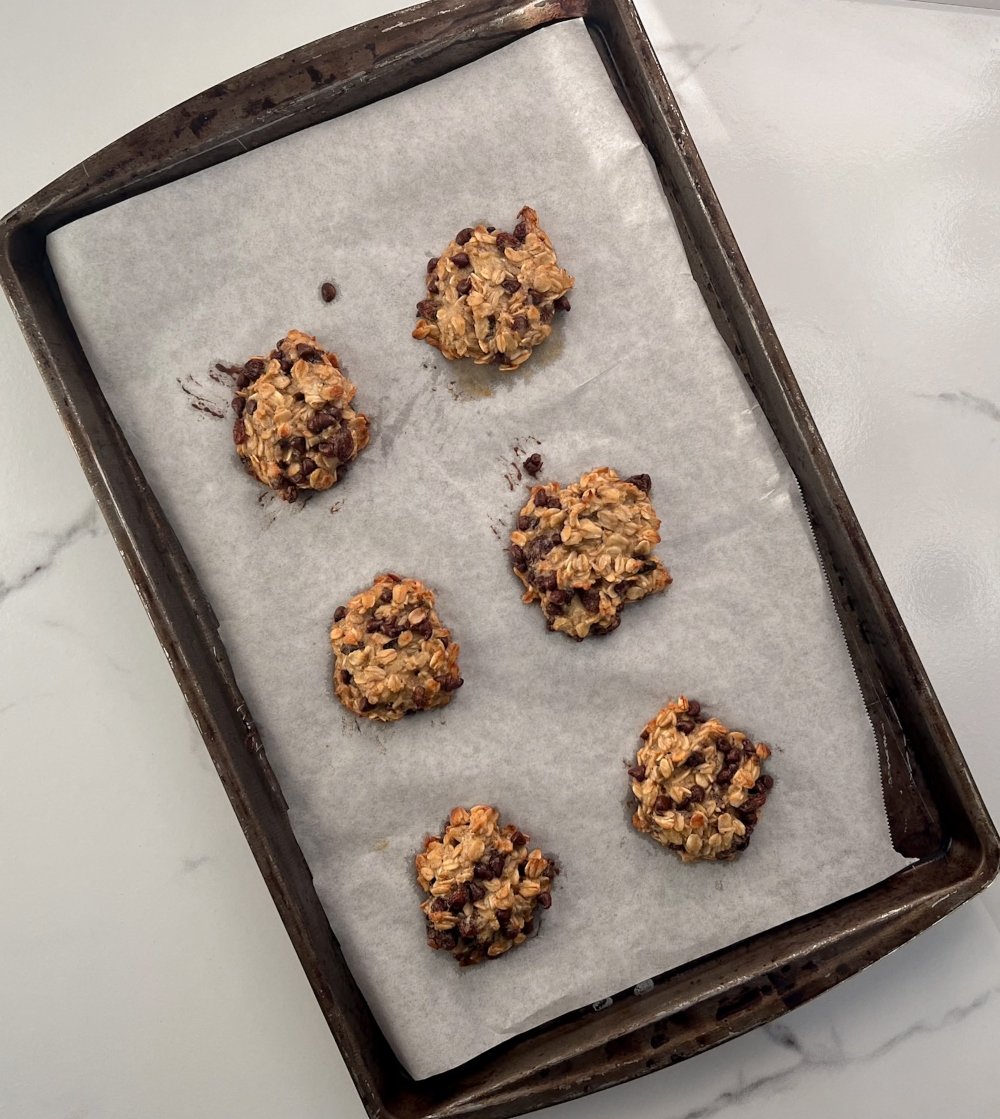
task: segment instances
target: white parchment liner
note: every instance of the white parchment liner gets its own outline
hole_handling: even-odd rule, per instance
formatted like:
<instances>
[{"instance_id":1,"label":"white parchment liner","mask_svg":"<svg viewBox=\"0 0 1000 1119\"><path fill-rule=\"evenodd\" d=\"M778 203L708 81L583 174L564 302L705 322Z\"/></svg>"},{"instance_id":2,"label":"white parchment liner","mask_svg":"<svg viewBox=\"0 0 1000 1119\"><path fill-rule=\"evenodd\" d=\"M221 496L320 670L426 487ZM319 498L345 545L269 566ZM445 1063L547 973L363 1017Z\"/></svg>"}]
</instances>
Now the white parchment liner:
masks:
<instances>
[{"instance_id":1,"label":"white parchment liner","mask_svg":"<svg viewBox=\"0 0 1000 1119\"><path fill-rule=\"evenodd\" d=\"M547 28L445 77L80 220L48 238L59 283L101 385L222 622L222 636L290 807L290 818L348 962L399 1056L416 1078L448 1069L531 1026L866 887L905 865L889 844L873 737L791 472L702 303L655 173L580 21ZM658 549L676 581L666 594L628 608L616 634L578 644L545 630L539 609L522 605L502 547L524 490L508 485L514 446L544 454L546 479L570 480L598 464L650 475L665 542ZM296 507L267 499L237 464L227 421L193 409L191 391L227 407L228 393L208 375L213 363L263 353L291 326L311 332L339 354L373 423L373 443L337 488ZM685 866L628 828L622 759L636 748L638 730L663 702L681 692L774 746L775 787L748 852L733 864ZM533 205L577 285L549 343L517 374L448 363L410 335L426 262L463 226L481 220L509 229L524 202ZM539 937L502 960L469 970L426 948L411 856L453 805L493 802L564 866ZM427 580L462 649L463 688L445 711L381 727L347 717L331 695L328 626L334 608L385 568ZM339 298L324 306L317 289L331 278Z\"/></svg>"}]
</instances>

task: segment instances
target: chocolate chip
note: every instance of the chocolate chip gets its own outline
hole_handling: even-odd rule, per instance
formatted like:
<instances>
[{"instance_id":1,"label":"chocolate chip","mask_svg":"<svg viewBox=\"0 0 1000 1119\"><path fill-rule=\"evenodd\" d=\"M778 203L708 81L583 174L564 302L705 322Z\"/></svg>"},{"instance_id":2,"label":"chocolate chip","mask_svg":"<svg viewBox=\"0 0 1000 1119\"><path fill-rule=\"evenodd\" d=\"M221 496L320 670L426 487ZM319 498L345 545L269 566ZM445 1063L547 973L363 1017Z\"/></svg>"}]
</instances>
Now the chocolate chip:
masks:
<instances>
[{"instance_id":1,"label":"chocolate chip","mask_svg":"<svg viewBox=\"0 0 1000 1119\"><path fill-rule=\"evenodd\" d=\"M537 509L538 508L552 507L556 508L560 507L561 503L557 494L550 494L546 489L542 489L533 495L533 501Z\"/></svg>"},{"instance_id":2,"label":"chocolate chip","mask_svg":"<svg viewBox=\"0 0 1000 1119\"><path fill-rule=\"evenodd\" d=\"M491 225L487 225L486 228L487 233L492 233L494 232L496 227L495 227Z\"/></svg>"},{"instance_id":3,"label":"chocolate chip","mask_svg":"<svg viewBox=\"0 0 1000 1119\"><path fill-rule=\"evenodd\" d=\"M472 281L470 277L466 277L456 285L456 290L459 296L466 296L470 293L472 286Z\"/></svg>"},{"instance_id":4,"label":"chocolate chip","mask_svg":"<svg viewBox=\"0 0 1000 1119\"><path fill-rule=\"evenodd\" d=\"M637 763L626 770L629 776L636 780L641 781L645 779L646 773L645 766Z\"/></svg>"},{"instance_id":5,"label":"chocolate chip","mask_svg":"<svg viewBox=\"0 0 1000 1119\"><path fill-rule=\"evenodd\" d=\"M727 751L725 757L728 764L734 766L738 766L742 760L742 750L738 749L731 749Z\"/></svg>"},{"instance_id":6,"label":"chocolate chip","mask_svg":"<svg viewBox=\"0 0 1000 1119\"><path fill-rule=\"evenodd\" d=\"M548 891L542 891L537 897L537 901L539 905L546 910L551 907L552 901L551 893Z\"/></svg>"},{"instance_id":7,"label":"chocolate chip","mask_svg":"<svg viewBox=\"0 0 1000 1119\"><path fill-rule=\"evenodd\" d=\"M557 576L553 573L534 573L532 581L535 587L543 593L557 590Z\"/></svg>"},{"instance_id":8,"label":"chocolate chip","mask_svg":"<svg viewBox=\"0 0 1000 1119\"><path fill-rule=\"evenodd\" d=\"M326 412L314 412L307 421L306 425L308 430L314 434L319 434L337 422L335 417Z\"/></svg>"},{"instance_id":9,"label":"chocolate chip","mask_svg":"<svg viewBox=\"0 0 1000 1119\"><path fill-rule=\"evenodd\" d=\"M370 618L366 624L366 632L373 633L381 632L381 621L375 618Z\"/></svg>"},{"instance_id":10,"label":"chocolate chip","mask_svg":"<svg viewBox=\"0 0 1000 1119\"><path fill-rule=\"evenodd\" d=\"M236 387L240 390L246 389L252 382L251 378L245 374L240 374L236 379Z\"/></svg>"},{"instance_id":11,"label":"chocolate chip","mask_svg":"<svg viewBox=\"0 0 1000 1119\"><path fill-rule=\"evenodd\" d=\"M352 674L347 670L340 670L340 679L343 684L348 685L352 682Z\"/></svg>"},{"instance_id":12,"label":"chocolate chip","mask_svg":"<svg viewBox=\"0 0 1000 1119\"><path fill-rule=\"evenodd\" d=\"M523 464L525 472L533 477L537 475L543 467L543 461L541 456L536 452L529 456L525 460Z\"/></svg>"},{"instance_id":13,"label":"chocolate chip","mask_svg":"<svg viewBox=\"0 0 1000 1119\"><path fill-rule=\"evenodd\" d=\"M513 294L520 289L520 282L515 277L507 275L501 283L501 287L510 294Z\"/></svg>"},{"instance_id":14,"label":"chocolate chip","mask_svg":"<svg viewBox=\"0 0 1000 1119\"><path fill-rule=\"evenodd\" d=\"M435 319L437 311L437 304L434 300L428 299L419 301L416 308L419 316L426 319Z\"/></svg>"},{"instance_id":15,"label":"chocolate chip","mask_svg":"<svg viewBox=\"0 0 1000 1119\"><path fill-rule=\"evenodd\" d=\"M503 253L507 247L517 247L517 239L508 232L502 231L496 234L496 246Z\"/></svg>"},{"instance_id":16,"label":"chocolate chip","mask_svg":"<svg viewBox=\"0 0 1000 1119\"><path fill-rule=\"evenodd\" d=\"M253 380L259 377L264 371L266 367L266 363L262 360L258 358L252 358L245 363L243 367L244 374Z\"/></svg>"},{"instance_id":17,"label":"chocolate chip","mask_svg":"<svg viewBox=\"0 0 1000 1119\"><path fill-rule=\"evenodd\" d=\"M291 372L291 370L297 359L290 356L283 356L280 362L280 366L282 371L287 374Z\"/></svg>"},{"instance_id":18,"label":"chocolate chip","mask_svg":"<svg viewBox=\"0 0 1000 1119\"><path fill-rule=\"evenodd\" d=\"M531 304L536 305L540 305L546 301L546 296L534 289L529 289L527 297L527 301Z\"/></svg>"},{"instance_id":19,"label":"chocolate chip","mask_svg":"<svg viewBox=\"0 0 1000 1119\"><path fill-rule=\"evenodd\" d=\"M625 481L636 487L644 493L649 494L651 487L651 480L649 474L638 474L626 478ZM696 705L698 710L693 710L689 703L689 710L692 715L696 715L700 709L700 705Z\"/></svg>"},{"instance_id":20,"label":"chocolate chip","mask_svg":"<svg viewBox=\"0 0 1000 1119\"><path fill-rule=\"evenodd\" d=\"M240 445L246 441L246 433L244 423L242 419L237 419L234 424L233 431L233 437L235 444Z\"/></svg>"},{"instance_id":21,"label":"chocolate chip","mask_svg":"<svg viewBox=\"0 0 1000 1119\"><path fill-rule=\"evenodd\" d=\"M422 710L426 704L426 690L422 687L419 686L414 689L412 697L415 707Z\"/></svg>"},{"instance_id":22,"label":"chocolate chip","mask_svg":"<svg viewBox=\"0 0 1000 1119\"><path fill-rule=\"evenodd\" d=\"M298 491L294 484L295 483L288 483L280 492L282 499L290 503L294 503L298 497Z\"/></svg>"},{"instance_id":23,"label":"chocolate chip","mask_svg":"<svg viewBox=\"0 0 1000 1119\"><path fill-rule=\"evenodd\" d=\"M322 299L326 303L330 303L336 298L337 292L335 285L331 282L324 282L321 286L320 290Z\"/></svg>"},{"instance_id":24,"label":"chocolate chip","mask_svg":"<svg viewBox=\"0 0 1000 1119\"><path fill-rule=\"evenodd\" d=\"M553 306L556 311L569 312L571 309L571 305L566 296L560 296L553 301Z\"/></svg>"},{"instance_id":25,"label":"chocolate chip","mask_svg":"<svg viewBox=\"0 0 1000 1119\"><path fill-rule=\"evenodd\" d=\"M468 254L463 252L455 254L450 258L451 262L458 268L465 268L469 266L470 260Z\"/></svg>"},{"instance_id":26,"label":"chocolate chip","mask_svg":"<svg viewBox=\"0 0 1000 1119\"><path fill-rule=\"evenodd\" d=\"M513 317L511 325L513 330L519 334L524 334L528 328L528 321L526 315L520 314Z\"/></svg>"},{"instance_id":27,"label":"chocolate chip","mask_svg":"<svg viewBox=\"0 0 1000 1119\"><path fill-rule=\"evenodd\" d=\"M557 606L564 606L568 604L572 597L572 592L562 589L556 589L551 592L549 599L550 604Z\"/></svg>"},{"instance_id":28,"label":"chocolate chip","mask_svg":"<svg viewBox=\"0 0 1000 1119\"><path fill-rule=\"evenodd\" d=\"M600 608L600 591L593 589L579 590L578 594L584 609L591 613L597 613Z\"/></svg>"},{"instance_id":29,"label":"chocolate chip","mask_svg":"<svg viewBox=\"0 0 1000 1119\"><path fill-rule=\"evenodd\" d=\"M463 685L464 681L460 676L452 675L447 677L442 684L442 688L444 692L449 693L455 691Z\"/></svg>"},{"instance_id":30,"label":"chocolate chip","mask_svg":"<svg viewBox=\"0 0 1000 1119\"><path fill-rule=\"evenodd\" d=\"M694 730L695 724L690 720L679 718L676 723L677 728L681 733L688 734Z\"/></svg>"},{"instance_id":31,"label":"chocolate chip","mask_svg":"<svg viewBox=\"0 0 1000 1119\"><path fill-rule=\"evenodd\" d=\"M466 889L460 885L447 899L447 906L450 911L454 913L460 911L464 906L469 898Z\"/></svg>"},{"instance_id":32,"label":"chocolate chip","mask_svg":"<svg viewBox=\"0 0 1000 1119\"><path fill-rule=\"evenodd\" d=\"M719 783L724 784L728 783L732 778L735 772L735 767L725 766L720 770L716 779Z\"/></svg>"},{"instance_id":33,"label":"chocolate chip","mask_svg":"<svg viewBox=\"0 0 1000 1119\"><path fill-rule=\"evenodd\" d=\"M640 733L640 738L645 741L648 741L649 736L650 732L649 732L648 728L644 728Z\"/></svg>"},{"instance_id":34,"label":"chocolate chip","mask_svg":"<svg viewBox=\"0 0 1000 1119\"><path fill-rule=\"evenodd\" d=\"M464 245L472 238L473 234L472 228L466 227L457 234L455 238L456 242L460 245Z\"/></svg>"},{"instance_id":35,"label":"chocolate chip","mask_svg":"<svg viewBox=\"0 0 1000 1119\"><path fill-rule=\"evenodd\" d=\"M316 468L316 463L310 458L304 458L301 465L302 471L302 477L307 478Z\"/></svg>"},{"instance_id":36,"label":"chocolate chip","mask_svg":"<svg viewBox=\"0 0 1000 1119\"><path fill-rule=\"evenodd\" d=\"M687 762L688 766L696 767L702 765L705 759L704 755L701 751L695 750L688 755Z\"/></svg>"},{"instance_id":37,"label":"chocolate chip","mask_svg":"<svg viewBox=\"0 0 1000 1119\"><path fill-rule=\"evenodd\" d=\"M518 243L523 243L526 238L528 231L527 223L523 221L519 221L515 226L513 232L513 236Z\"/></svg>"},{"instance_id":38,"label":"chocolate chip","mask_svg":"<svg viewBox=\"0 0 1000 1119\"><path fill-rule=\"evenodd\" d=\"M688 713L692 716L697 717L701 712L701 706L699 702L695 700L688 700Z\"/></svg>"},{"instance_id":39,"label":"chocolate chip","mask_svg":"<svg viewBox=\"0 0 1000 1119\"><path fill-rule=\"evenodd\" d=\"M258 402L256 398L251 398L247 401L246 412L247 415L252 415L257 411Z\"/></svg>"},{"instance_id":40,"label":"chocolate chip","mask_svg":"<svg viewBox=\"0 0 1000 1119\"><path fill-rule=\"evenodd\" d=\"M418 623L410 627L412 631L416 633L425 640L431 638L433 631L433 627L430 619L425 617Z\"/></svg>"},{"instance_id":41,"label":"chocolate chip","mask_svg":"<svg viewBox=\"0 0 1000 1119\"><path fill-rule=\"evenodd\" d=\"M490 867L489 859L487 858L476 864L473 871L475 879L482 880L488 880L493 876Z\"/></svg>"},{"instance_id":42,"label":"chocolate chip","mask_svg":"<svg viewBox=\"0 0 1000 1119\"><path fill-rule=\"evenodd\" d=\"M427 285L428 294L437 295L440 289L437 279L435 278L429 281Z\"/></svg>"},{"instance_id":43,"label":"chocolate chip","mask_svg":"<svg viewBox=\"0 0 1000 1119\"><path fill-rule=\"evenodd\" d=\"M742 751L745 756L750 757L754 756L756 752L755 745L749 738L742 745Z\"/></svg>"},{"instance_id":44,"label":"chocolate chip","mask_svg":"<svg viewBox=\"0 0 1000 1119\"><path fill-rule=\"evenodd\" d=\"M512 916L511 911L504 909L498 909L494 912L501 929L506 929L510 923Z\"/></svg>"},{"instance_id":45,"label":"chocolate chip","mask_svg":"<svg viewBox=\"0 0 1000 1119\"><path fill-rule=\"evenodd\" d=\"M234 396L231 402L231 406L237 417L241 417L243 415L246 405L246 400L241 396Z\"/></svg>"},{"instance_id":46,"label":"chocolate chip","mask_svg":"<svg viewBox=\"0 0 1000 1119\"><path fill-rule=\"evenodd\" d=\"M774 783L774 778L768 774L763 774L760 778L760 783L766 791L772 790Z\"/></svg>"},{"instance_id":47,"label":"chocolate chip","mask_svg":"<svg viewBox=\"0 0 1000 1119\"><path fill-rule=\"evenodd\" d=\"M528 566L523 548L517 545L511 544L509 553L515 569L523 571Z\"/></svg>"},{"instance_id":48,"label":"chocolate chip","mask_svg":"<svg viewBox=\"0 0 1000 1119\"><path fill-rule=\"evenodd\" d=\"M470 899L475 903L485 897L486 891L477 881L470 881L467 885Z\"/></svg>"},{"instance_id":49,"label":"chocolate chip","mask_svg":"<svg viewBox=\"0 0 1000 1119\"><path fill-rule=\"evenodd\" d=\"M343 619L347 613L347 608L343 606L339 606L334 613L333 620L337 622Z\"/></svg>"},{"instance_id":50,"label":"chocolate chip","mask_svg":"<svg viewBox=\"0 0 1000 1119\"><path fill-rule=\"evenodd\" d=\"M505 858L500 852L494 851L490 857L490 869L492 877L498 878L503 874L505 863Z\"/></svg>"},{"instance_id":51,"label":"chocolate chip","mask_svg":"<svg viewBox=\"0 0 1000 1119\"><path fill-rule=\"evenodd\" d=\"M517 528L519 531L526 532L533 528L538 524L537 519L522 514L517 517Z\"/></svg>"},{"instance_id":52,"label":"chocolate chip","mask_svg":"<svg viewBox=\"0 0 1000 1119\"><path fill-rule=\"evenodd\" d=\"M669 796L665 795L661 795L656 798L653 809L655 815L661 815L668 811L673 810L673 802Z\"/></svg>"},{"instance_id":53,"label":"chocolate chip","mask_svg":"<svg viewBox=\"0 0 1000 1119\"><path fill-rule=\"evenodd\" d=\"M354 442L353 437L349 429L342 428L334 434L331 440L334 448L334 455L341 463L345 463L351 458L354 453Z\"/></svg>"},{"instance_id":54,"label":"chocolate chip","mask_svg":"<svg viewBox=\"0 0 1000 1119\"><path fill-rule=\"evenodd\" d=\"M515 848L523 846L528 843L529 837L524 833L519 830L515 830L511 837L511 841Z\"/></svg>"},{"instance_id":55,"label":"chocolate chip","mask_svg":"<svg viewBox=\"0 0 1000 1119\"><path fill-rule=\"evenodd\" d=\"M694 785L690 790L689 799L691 803L699 803L703 801L706 792L698 785Z\"/></svg>"},{"instance_id":56,"label":"chocolate chip","mask_svg":"<svg viewBox=\"0 0 1000 1119\"><path fill-rule=\"evenodd\" d=\"M433 257L428 260L426 270L428 274L432 273L435 269L438 263L439 259L438 257Z\"/></svg>"},{"instance_id":57,"label":"chocolate chip","mask_svg":"<svg viewBox=\"0 0 1000 1119\"><path fill-rule=\"evenodd\" d=\"M465 919L459 922L458 929L459 934L463 939L472 940L476 938L477 931L474 921Z\"/></svg>"},{"instance_id":58,"label":"chocolate chip","mask_svg":"<svg viewBox=\"0 0 1000 1119\"><path fill-rule=\"evenodd\" d=\"M447 903L443 897L437 897L432 902L429 908L431 912L444 912L448 908Z\"/></svg>"},{"instance_id":59,"label":"chocolate chip","mask_svg":"<svg viewBox=\"0 0 1000 1119\"><path fill-rule=\"evenodd\" d=\"M333 444L327 441L316 443L316 451L321 454L327 456L335 456L335 449Z\"/></svg>"},{"instance_id":60,"label":"chocolate chip","mask_svg":"<svg viewBox=\"0 0 1000 1119\"><path fill-rule=\"evenodd\" d=\"M532 934L535 927L533 918L529 918L524 923L522 931L526 937Z\"/></svg>"},{"instance_id":61,"label":"chocolate chip","mask_svg":"<svg viewBox=\"0 0 1000 1119\"><path fill-rule=\"evenodd\" d=\"M546 324L551 323L554 317L554 310L550 304L542 304L540 311L540 318L542 323Z\"/></svg>"},{"instance_id":62,"label":"chocolate chip","mask_svg":"<svg viewBox=\"0 0 1000 1119\"><path fill-rule=\"evenodd\" d=\"M309 344L299 344L297 347L297 355L299 359L311 362L321 358L321 354L316 348Z\"/></svg>"}]
</instances>

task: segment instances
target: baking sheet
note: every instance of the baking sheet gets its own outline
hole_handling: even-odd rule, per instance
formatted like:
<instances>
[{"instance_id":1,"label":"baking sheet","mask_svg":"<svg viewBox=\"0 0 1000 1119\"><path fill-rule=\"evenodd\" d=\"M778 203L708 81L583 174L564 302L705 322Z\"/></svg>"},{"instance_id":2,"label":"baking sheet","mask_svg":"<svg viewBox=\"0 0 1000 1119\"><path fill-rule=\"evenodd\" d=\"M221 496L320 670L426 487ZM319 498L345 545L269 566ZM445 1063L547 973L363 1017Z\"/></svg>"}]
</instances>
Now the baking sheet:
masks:
<instances>
[{"instance_id":1,"label":"baking sheet","mask_svg":"<svg viewBox=\"0 0 1000 1119\"><path fill-rule=\"evenodd\" d=\"M581 21L551 26L445 77L85 218L49 236L48 250L71 315L105 394L215 608L226 647L290 807L290 818L350 966L400 1059L417 1079L445 1070L532 1026L866 887L905 865L889 844L873 737L791 472L703 305L656 176ZM542 478L566 481L599 464L652 475L672 588L627 610L616 634L578 644L545 631L539 609L522 605L502 545L525 492L512 463L538 449L547 463ZM623 758L635 750L638 730L666 699L682 692L773 746L776 786L748 851L735 864L685 866L629 829ZM570 313L522 373L452 364L409 336L426 262L462 227L483 220L509 229L524 202L532 204L576 283ZM295 507L270 499L240 469L231 445L227 390L212 366L263 352L291 326L309 331L338 353L373 424L373 443L336 488ZM411 856L454 804L495 803L564 867L539 937L500 961L468 970L425 948ZM448 709L384 727L350 718L332 698L327 632L334 607L386 568L428 580L461 647L464 686ZM338 300L324 306L317 289L328 278L338 284Z\"/></svg>"}]
</instances>

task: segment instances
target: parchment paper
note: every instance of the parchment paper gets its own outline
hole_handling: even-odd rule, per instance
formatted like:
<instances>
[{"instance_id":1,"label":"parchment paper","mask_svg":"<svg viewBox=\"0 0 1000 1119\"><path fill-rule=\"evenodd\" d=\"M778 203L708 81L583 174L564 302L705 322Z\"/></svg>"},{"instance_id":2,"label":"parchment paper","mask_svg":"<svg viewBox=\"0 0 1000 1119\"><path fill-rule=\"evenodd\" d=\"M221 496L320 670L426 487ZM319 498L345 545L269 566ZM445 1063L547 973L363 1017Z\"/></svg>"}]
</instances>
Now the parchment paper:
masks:
<instances>
[{"instance_id":1,"label":"parchment paper","mask_svg":"<svg viewBox=\"0 0 1000 1119\"><path fill-rule=\"evenodd\" d=\"M576 21L543 30L445 77L91 216L51 235L48 248L73 319L105 393L222 621L222 636L290 806L291 821L348 962L401 1060L418 1079L449 1068L532 1026L863 888L905 865L889 844L873 737L792 475L700 299L658 181L582 24ZM523 605L503 549L510 518L524 500L513 447L543 453L546 478L568 481L597 464L651 474L665 542L658 549L676 581L666 594L628 608L616 634L578 644L545 630L539 609ZM295 507L268 500L237 464L227 420L196 411L194 393L227 408L228 392L208 376L213 364L264 352L291 326L310 331L340 355L375 429L372 444L337 488ZM734 864L685 866L629 828L622 759L635 750L639 728L668 699L682 692L773 746L776 786L748 852ZM571 311L522 374L451 364L409 337L426 262L463 226L482 219L507 229L523 203L532 203L576 282ZM453 805L493 802L564 866L539 937L498 962L466 970L426 948L411 857ZM428 580L462 650L463 688L445 711L382 727L347 717L331 694L328 628L334 608L385 568ZM329 278L340 288L336 303L323 305L317 287Z\"/></svg>"}]
</instances>

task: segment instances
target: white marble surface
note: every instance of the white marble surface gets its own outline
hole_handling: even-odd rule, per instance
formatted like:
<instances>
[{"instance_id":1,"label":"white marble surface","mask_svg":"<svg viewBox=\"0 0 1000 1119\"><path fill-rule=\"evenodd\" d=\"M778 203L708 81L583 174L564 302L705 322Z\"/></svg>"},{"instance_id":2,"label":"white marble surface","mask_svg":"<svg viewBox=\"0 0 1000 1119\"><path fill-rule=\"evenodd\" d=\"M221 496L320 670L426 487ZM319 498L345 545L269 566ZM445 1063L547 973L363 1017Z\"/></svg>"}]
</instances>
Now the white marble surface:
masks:
<instances>
[{"instance_id":1,"label":"white marble surface","mask_svg":"<svg viewBox=\"0 0 1000 1119\"><path fill-rule=\"evenodd\" d=\"M1000 13L892 0L641 0L641 11L847 489L988 802L1000 813L1000 770L993 728L1000 723L1000 192ZM7 307L0 308L0 386L10 422L0 449L0 850L0 1115L24 1119L216 1116L360 1119L363 1113L217 779ZM1000 895L995 888L889 958L768 1028L679 1066L598 1096L550 1110L571 1119L631 1113L640 1119L790 1115L996 1116L1000 1103L993 1062L1000 1017ZM0 210L4 211L106 142L195 91L283 50L394 6L391 0L175 2L155 7L114 0L9 0L0 34Z\"/></svg>"}]
</instances>

